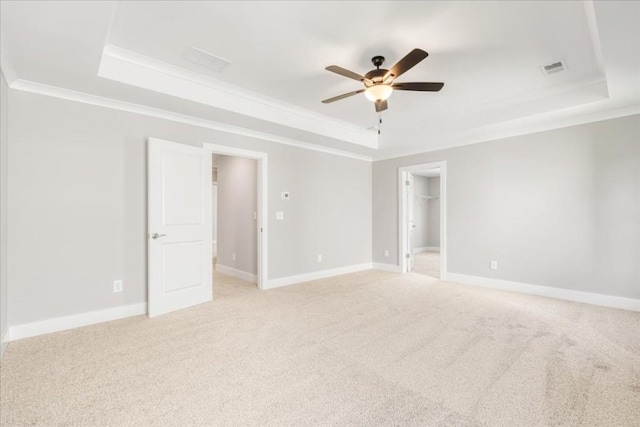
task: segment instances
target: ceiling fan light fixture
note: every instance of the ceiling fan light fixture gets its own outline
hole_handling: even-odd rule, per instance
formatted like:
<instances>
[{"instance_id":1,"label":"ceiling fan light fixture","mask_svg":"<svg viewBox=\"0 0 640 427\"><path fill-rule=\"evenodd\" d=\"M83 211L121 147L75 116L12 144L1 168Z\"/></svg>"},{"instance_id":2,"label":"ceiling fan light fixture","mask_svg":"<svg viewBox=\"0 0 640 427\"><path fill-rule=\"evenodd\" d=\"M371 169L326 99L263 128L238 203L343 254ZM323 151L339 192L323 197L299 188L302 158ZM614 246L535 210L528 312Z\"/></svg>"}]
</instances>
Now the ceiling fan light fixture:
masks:
<instances>
[{"instance_id":1,"label":"ceiling fan light fixture","mask_svg":"<svg viewBox=\"0 0 640 427\"><path fill-rule=\"evenodd\" d=\"M390 85L382 84L378 84L365 89L365 95L370 101L375 102L379 100L383 101L389 98L393 91L393 89Z\"/></svg>"}]
</instances>

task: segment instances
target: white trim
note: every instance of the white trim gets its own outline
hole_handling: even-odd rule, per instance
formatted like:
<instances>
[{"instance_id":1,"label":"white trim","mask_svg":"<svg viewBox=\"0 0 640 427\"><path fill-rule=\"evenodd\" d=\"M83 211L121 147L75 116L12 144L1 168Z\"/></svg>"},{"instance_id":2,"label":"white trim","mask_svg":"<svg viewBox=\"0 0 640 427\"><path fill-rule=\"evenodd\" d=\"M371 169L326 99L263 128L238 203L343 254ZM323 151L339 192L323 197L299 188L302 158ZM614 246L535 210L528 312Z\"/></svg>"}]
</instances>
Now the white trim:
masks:
<instances>
[{"instance_id":1,"label":"white trim","mask_svg":"<svg viewBox=\"0 0 640 427\"><path fill-rule=\"evenodd\" d=\"M474 276L452 273L448 273L445 277L446 281L459 283L469 285L484 287L540 296L583 303L635 311L640 311L640 300L622 297L613 296L559 288L536 285L504 280Z\"/></svg>"},{"instance_id":2,"label":"white trim","mask_svg":"<svg viewBox=\"0 0 640 427\"><path fill-rule=\"evenodd\" d=\"M12 83L17 80L17 76L11 57L10 50L8 46L7 39L4 33L0 27L0 70L4 76L8 86L11 87Z\"/></svg>"},{"instance_id":3,"label":"white trim","mask_svg":"<svg viewBox=\"0 0 640 427\"><path fill-rule=\"evenodd\" d=\"M372 269L396 273L401 273L402 271L401 267L397 265L393 264L381 263L373 263L372 268Z\"/></svg>"},{"instance_id":4,"label":"white trim","mask_svg":"<svg viewBox=\"0 0 640 427\"><path fill-rule=\"evenodd\" d=\"M353 153L346 151L318 145L268 133L230 125L201 118L145 106L117 100L39 83L19 79L8 85L13 89L101 107L138 114L200 127L237 135L243 136L309 150L365 161L372 162L372 157Z\"/></svg>"},{"instance_id":5,"label":"white trim","mask_svg":"<svg viewBox=\"0 0 640 427\"><path fill-rule=\"evenodd\" d=\"M263 289L270 289L322 279L336 276L351 273L372 269L372 263L363 263L365 264L360 264L337 268L324 270L279 278L269 280Z\"/></svg>"},{"instance_id":6,"label":"white trim","mask_svg":"<svg viewBox=\"0 0 640 427\"><path fill-rule=\"evenodd\" d=\"M404 232L405 226L406 196L405 198L406 187L404 184L404 175L410 172L416 172L430 169L439 168L440 172L440 193L439 197L440 203L440 273L441 278L445 277L447 273L447 182L446 161L435 162L404 166L398 168L398 255L399 263L402 272L407 272L407 260L405 256L404 249L407 245Z\"/></svg>"},{"instance_id":7,"label":"white trim","mask_svg":"<svg viewBox=\"0 0 640 427\"><path fill-rule=\"evenodd\" d=\"M147 313L147 302L122 306L50 319L10 327L9 336L11 342L22 339L41 335L73 329L134 316L143 315Z\"/></svg>"},{"instance_id":8,"label":"white trim","mask_svg":"<svg viewBox=\"0 0 640 427\"><path fill-rule=\"evenodd\" d=\"M353 144L374 149L378 148L378 132L283 102L198 73L189 71L144 55L112 45L106 45L103 50L98 76L112 80L229 111L262 120L336 139Z\"/></svg>"},{"instance_id":9,"label":"white trim","mask_svg":"<svg viewBox=\"0 0 640 427\"><path fill-rule=\"evenodd\" d=\"M10 328L7 328L7 330L0 343L0 358L2 358L9 344L10 336Z\"/></svg>"},{"instance_id":10,"label":"white trim","mask_svg":"<svg viewBox=\"0 0 640 427\"><path fill-rule=\"evenodd\" d=\"M599 32L598 28L594 2L593 0L583 0L583 4L585 11L586 19L591 37L591 42L599 73L606 78L606 71L603 56Z\"/></svg>"},{"instance_id":11,"label":"white trim","mask_svg":"<svg viewBox=\"0 0 640 427\"><path fill-rule=\"evenodd\" d=\"M427 149L423 148L410 147L387 154L376 153L374 162L414 156L487 142L495 141L554 130L561 129L640 114L640 104L631 104L623 107L563 117L541 121L541 116L549 115L554 112L545 113L488 125L482 127L469 129L477 134L469 134ZM567 109L553 111L561 111L566 113ZM489 128L498 130L492 131Z\"/></svg>"},{"instance_id":12,"label":"white trim","mask_svg":"<svg viewBox=\"0 0 640 427\"><path fill-rule=\"evenodd\" d=\"M243 271L232 268L218 263L215 268L216 271L220 273L240 279L249 282L257 284L257 275L253 274Z\"/></svg>"},{"instance_id":13,"label":"white trim","mask_svg":"<svg viewBox=\"0 0 640 427\"><path fill-rule=\"evenodd\" d=\"M425 246L425 247L414 248L414 253L437 252L440 252L440 248L438 247Z\"/></svg>"},{"instance_id":14,"label":"white trim","mask_svg":"<svg viewBox=\"0 0 640 427\"><path fill-rule=\"evenodd\" d=\"M258 271L256 283L260 289L265 289L264 286L268 279L268 187L268 154L263 152L248 150L230 146L208 143L203 143L203 148L217 154L247 158L257 160L257 213L258 217L257 230L257 255Z\"/></svg>"}]
</instances>

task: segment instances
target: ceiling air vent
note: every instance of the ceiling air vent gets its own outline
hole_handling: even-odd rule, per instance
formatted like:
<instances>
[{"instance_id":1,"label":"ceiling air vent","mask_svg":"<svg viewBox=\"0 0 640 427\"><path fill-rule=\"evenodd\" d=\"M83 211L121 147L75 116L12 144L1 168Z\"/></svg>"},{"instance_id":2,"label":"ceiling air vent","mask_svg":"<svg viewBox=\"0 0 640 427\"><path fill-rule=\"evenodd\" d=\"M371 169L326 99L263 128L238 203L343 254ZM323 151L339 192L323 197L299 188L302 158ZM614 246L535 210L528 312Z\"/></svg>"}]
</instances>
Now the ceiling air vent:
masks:
<instances>
[{"instance_id":1,"label":"ceiling air vent","mask_svg":"<svg viewBox=\"0 0 640 427\"><path fill-rule=\"evenodd\" d=\"M540 68L544 75L549 75L561 72L566 70L567 68L565 61L561 60L547 65L541 66Z\"/></svg>"},{"instance_id":2,"label":"ceiling air vent","mask_svg":"<svg viewBox=\"0 0 640 427\"><path fill-rule=\"evenodd\" d=\"M231 62L229 61L194 47L188 47L184 49L182 58L190 62L217 72L222 72Z\"/></svg>"}]
</instances>

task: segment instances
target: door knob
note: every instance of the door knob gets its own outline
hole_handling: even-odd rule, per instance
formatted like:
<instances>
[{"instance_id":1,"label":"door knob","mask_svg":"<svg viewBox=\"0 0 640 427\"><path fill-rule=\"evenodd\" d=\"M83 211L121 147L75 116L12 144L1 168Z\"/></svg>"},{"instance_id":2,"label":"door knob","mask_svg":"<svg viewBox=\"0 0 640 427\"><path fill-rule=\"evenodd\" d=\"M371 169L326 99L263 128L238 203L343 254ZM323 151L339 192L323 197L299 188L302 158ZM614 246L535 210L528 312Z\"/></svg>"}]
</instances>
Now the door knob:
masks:
<instances>
[{"instance_id":1,"label":"door knob","mask_svg":"<svg viewBox=\"0 0 640 427\"><path fill-rule=\"evenodd\" d=\"M151 236L152 239L157 239L163 237L167 236L165 235L167 234L163 234L153 233Z\"/></svg>"}]
</instances>

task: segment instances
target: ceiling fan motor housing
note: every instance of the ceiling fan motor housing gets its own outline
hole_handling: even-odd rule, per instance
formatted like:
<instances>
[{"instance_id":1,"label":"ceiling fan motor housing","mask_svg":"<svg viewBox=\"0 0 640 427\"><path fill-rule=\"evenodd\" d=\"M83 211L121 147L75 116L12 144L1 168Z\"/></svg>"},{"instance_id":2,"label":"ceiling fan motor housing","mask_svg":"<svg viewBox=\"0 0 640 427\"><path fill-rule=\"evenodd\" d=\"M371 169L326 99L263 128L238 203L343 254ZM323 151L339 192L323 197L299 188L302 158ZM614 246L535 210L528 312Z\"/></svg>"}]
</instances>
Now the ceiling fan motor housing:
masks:
<instances>
[{"instance_id":1,"label":"ceiling fan motor housing","mask_svg":"<svg viewBox=\"0 0 640 427\"><path fill-rule=\"evenodd\" d=\"M365 74L365 78L374 82L375 83L381 83L385 75L386 75L388 71L389 70L377 68L379 69L372 70Z\"/></svg>"}]
</instances>

